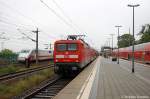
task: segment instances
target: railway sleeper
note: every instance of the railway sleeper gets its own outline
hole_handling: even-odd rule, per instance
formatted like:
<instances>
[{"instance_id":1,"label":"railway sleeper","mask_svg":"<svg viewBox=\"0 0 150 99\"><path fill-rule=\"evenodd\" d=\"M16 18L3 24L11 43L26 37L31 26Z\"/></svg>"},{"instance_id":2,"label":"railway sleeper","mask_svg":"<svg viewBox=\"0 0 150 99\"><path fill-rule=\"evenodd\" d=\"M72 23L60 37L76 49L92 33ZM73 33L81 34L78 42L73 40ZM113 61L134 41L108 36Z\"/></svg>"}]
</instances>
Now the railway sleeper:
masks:
<instances>
[{"instance_id":1,"label":"railway sleeper","mask_svg":"<svg viewBox=\"0 0 150 99\"><path fill-rule=\"evenodd\" d=\"M60 89L64 86L60 86L54 87L53 86L46 89L49 89L47 90L56 89Z\"/></svg>"},{"instance_id":2,"label":"railway sleeper","mask_svg":"<svg viewBox=\"0 0 150 99\"><path fill-rule=\"evenodd\" d=\"M46 95L36 95L34 98L36 99L38 98L42 99L45 98L43 99L48 98L48 99L54 97L54 95L48 95L50 96ZM33 98L32 98L32 99L33 99Z\"/></svg>"},{"instance_id":3,"label":"railway sleeper","mask_svg":"<svg viewBox=\"0 0 150 99\"><path fill-rule=\"evenodd\" d=\"M53 92L55 93L39 93L36 95L40 95L49 96L55 96L57 92Z\"/></svg>"},{"instance_id":4,"label":"railway sleeper","mask_svg":"<svg viewBox=\"0 0 150 99\"><path fill-rule=\"evenodd\" d=\"M49 90L41 91L41 93L52 93L60 90L57 89L55 90Z\"/></svg>"}]
</instances>

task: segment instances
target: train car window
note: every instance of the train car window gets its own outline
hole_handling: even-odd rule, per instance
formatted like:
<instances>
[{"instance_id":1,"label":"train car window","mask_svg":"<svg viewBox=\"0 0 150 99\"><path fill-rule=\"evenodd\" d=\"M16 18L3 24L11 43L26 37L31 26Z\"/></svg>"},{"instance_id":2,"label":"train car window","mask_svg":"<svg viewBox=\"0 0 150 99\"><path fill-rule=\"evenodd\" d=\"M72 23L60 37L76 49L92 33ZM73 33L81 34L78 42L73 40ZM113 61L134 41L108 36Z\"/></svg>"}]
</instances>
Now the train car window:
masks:
<instances>
[{"instance_id":1,"label":"train car window","mask_svg":"<svg viewBox=\"0 0 150 99\"><path fill-rule=\"evenodd\" d=\"M68 49L69 51L73 51L77 50L77 44L68 44Z\"/></svg>"},{"instance_id":2,"label":"train car window","mask_svg":"<svg viewBox=\"0 0 150 99\"><path fill-rule=\"evenodd\" d=\"M58 51L66 51L67 49L67 45L65 44L57 44L57 47L56 47Z\"/></svg>"}]
</instances>

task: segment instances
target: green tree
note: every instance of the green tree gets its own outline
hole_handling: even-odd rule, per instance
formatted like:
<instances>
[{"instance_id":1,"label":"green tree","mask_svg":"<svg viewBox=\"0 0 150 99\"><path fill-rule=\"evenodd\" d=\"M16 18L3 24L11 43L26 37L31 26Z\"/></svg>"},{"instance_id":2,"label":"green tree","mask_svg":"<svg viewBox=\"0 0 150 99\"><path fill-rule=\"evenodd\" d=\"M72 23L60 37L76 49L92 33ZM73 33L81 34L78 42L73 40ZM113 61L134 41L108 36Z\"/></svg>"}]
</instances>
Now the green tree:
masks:
<instances>
[{"instance_id":1,"label":"green tree","mask_svg":"<svg viewBox=\"0 0 150 99\"><path fill-rule=\"evenodd\" d=\"M18 55L12 51L8 49L5 49L1 51L0 54L0 58L1 62L0 63L3 62L7 63L10 62L10 63L15 62L17 61L17 57Z\"/></svg>"},{"instance_id":2,"label":"green tree","mask_svg":"<svg viewBox=\"0 0 150 99\"><path fill-rule=\"evenodd\" d=\"M7 56L14 55L13 51L12 51L8 49L5 49L1 51L0 54L3 56Z\"/></svg>"},{"instance_id":3,"label":"green tree","mask_svg":"<svg viewBox=\"0 0 150 99\"><path fill-rule=\"evenodd\" d=\"M150 42L150 24L145 24L147 25L142 26L142 28L139 34L140 36L141 34L141 37L139 41L139 43L143 43Z\"/></svg>"},{"instance_id":4,"label":"green tree","mask_svg":"<svg viewBox=\"0 0 150 99\"><path fill-rule=\"evenodd\" d=\"M119 48L131 46L132 44L133 39L134 40L133 36L129 34L124 34L119 37L119 40L118 44Z\"/></svg>"}]
</instances>

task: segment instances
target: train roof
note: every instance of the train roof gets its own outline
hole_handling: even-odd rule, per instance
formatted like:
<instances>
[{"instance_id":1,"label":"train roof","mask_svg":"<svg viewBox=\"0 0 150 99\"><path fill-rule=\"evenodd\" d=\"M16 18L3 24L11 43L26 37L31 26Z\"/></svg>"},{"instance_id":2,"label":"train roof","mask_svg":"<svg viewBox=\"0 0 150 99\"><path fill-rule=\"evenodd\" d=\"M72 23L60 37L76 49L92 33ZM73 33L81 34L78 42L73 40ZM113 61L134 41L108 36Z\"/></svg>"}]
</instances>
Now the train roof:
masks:
<instances>
[{"instance_id":1,"label":"train roof","mask_svg":"<svg viewBox=\"0 0 150 99\"><path fill-rule=\"evenodd\" d=\"M56 43L81 43L81 40L58 40L56 41L54 42Z\"/></svg>"},{"instance_id":2,"label":"train roof","mask_svg":"<svg viewBox=\"0 0 150 99\"><path fill-rule=\"evenodd\" d=\"M85 41L81 39L79 40L58 40L54 42L57 43L84 43L88 45L89 44L85 42Z\"/></svg>"},{"instance_id":3,"label":"train roof","mask_svg":"<svg viewBox=\"0 0 150 99\"><path fill-rule=\"evenodd\" d=\"M90 47L90 45L83 40L81 39L77 40L58 40L54 42L57 43L81 43L86 45Z\"/></svg>"},{"instance_id":4,"label":"train roof","mask_svg":"<svg viewBox=\"0 0 150 99\"><path fill-rule=\"evenodd\" d=\"M150 50L150 42L146 42L148 43L144 43L136 45L135 46L135 50ZM132 51L132 46L127 47L121 48L118 50L123 51ZM116 50L117 50L117 49L116 48ZM115 51L115 50L114 49L114 51Z\"/></svg>"}]
</instances>

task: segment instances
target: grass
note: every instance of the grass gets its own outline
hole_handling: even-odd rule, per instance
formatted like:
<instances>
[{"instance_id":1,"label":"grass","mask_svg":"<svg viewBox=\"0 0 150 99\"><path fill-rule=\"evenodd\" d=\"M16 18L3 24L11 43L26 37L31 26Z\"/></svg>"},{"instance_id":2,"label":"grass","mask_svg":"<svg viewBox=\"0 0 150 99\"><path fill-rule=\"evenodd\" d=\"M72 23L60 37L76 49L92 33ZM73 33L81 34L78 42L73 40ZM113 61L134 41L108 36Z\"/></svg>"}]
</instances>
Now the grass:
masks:
<instances>
[{"instance_id":1,"label":"grass","mask_svg":"<svg viewBox=\"0 0 150 99\"><path fill-rule=\"evenodd\" d=\"M4 67L0 67L0 75L2 75L10 73L14 73L15 72L24 70L29 69L29 68L27 68L24 66L16 66L15 64L11 64L11 65ZM32 64L30 68L32 68L34 68L38 66L34 63L35 64ZM51 64L51 62L47 63L50 64Z\"/></svg>"},{"instance_id":2,"label":"grass","mask_svg":"<svg viewBox=\"0 0 150 99\"><path fill-rule=\"evenodd\" d=\"M13 65L10 66L5 67L1 67L0 70L0 75L7 74L8 73L12 73L17 71L21 68Z\"/></svg>"},{"instance_id":3,"label":"grass","mask_svg":"<svg viewBox=\"0 0 150 99\"><path fill-rule=\"evenodd\" d=\"M10 99L12 97L20 94L26 90L33 87L38 85L43 81L47 79L51 76L52 76L54 72L53 71L50 67L49 69L43 70L39 72L38 73L26 78L20 80L14 83L8 85L6 84L1 84L0 87L0 99Z\"/></svg>"}]
</instances>

